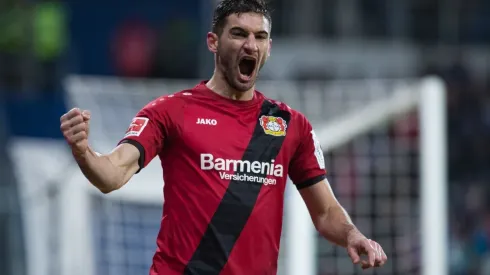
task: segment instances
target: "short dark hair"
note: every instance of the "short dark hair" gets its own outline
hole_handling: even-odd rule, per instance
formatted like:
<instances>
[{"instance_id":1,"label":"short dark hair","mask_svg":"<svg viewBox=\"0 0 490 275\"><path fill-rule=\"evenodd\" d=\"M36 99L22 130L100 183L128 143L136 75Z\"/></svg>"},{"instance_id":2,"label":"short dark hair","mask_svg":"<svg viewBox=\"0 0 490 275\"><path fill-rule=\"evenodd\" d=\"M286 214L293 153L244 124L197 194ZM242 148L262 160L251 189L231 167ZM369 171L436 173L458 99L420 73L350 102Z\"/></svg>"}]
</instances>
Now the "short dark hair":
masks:
<instances>
[{"instance_id":1,"label":"short dark hair","mask_svg":"<svg viewBox=\"0 0 490 275\"><path fill-rule=\"evenodd\" d=\"M271 23L271 13L267 3L265 0L222 0L217 6L214 12L213 20L212 25L212 32L221 35L223 31L228 16L235 14L249 13L250 12L261 14Z\"/></svg>"}]
</instances>

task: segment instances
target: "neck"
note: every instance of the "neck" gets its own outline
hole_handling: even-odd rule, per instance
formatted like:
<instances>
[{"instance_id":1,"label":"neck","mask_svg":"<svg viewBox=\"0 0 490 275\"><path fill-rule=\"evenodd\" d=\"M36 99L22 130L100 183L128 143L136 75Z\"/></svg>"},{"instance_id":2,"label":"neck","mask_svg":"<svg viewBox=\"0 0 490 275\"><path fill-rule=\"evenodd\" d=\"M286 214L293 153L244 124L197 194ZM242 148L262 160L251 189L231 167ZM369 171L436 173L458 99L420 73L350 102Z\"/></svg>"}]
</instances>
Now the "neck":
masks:
<instances>
[{"instance_id":1,"label":"neck","mask_svg":"<svg viewBox=\"0 0 490 275\"><path fill-rule=\"evenodd\" d=\"M211 78L206 84L207 87L214 92L220 95L234 100L245 101L252 100L254 95L255 86L248 90L244 92L242 91L238 91L229 85L224 76L216 70Z\"/></svg>"}]
</instances>

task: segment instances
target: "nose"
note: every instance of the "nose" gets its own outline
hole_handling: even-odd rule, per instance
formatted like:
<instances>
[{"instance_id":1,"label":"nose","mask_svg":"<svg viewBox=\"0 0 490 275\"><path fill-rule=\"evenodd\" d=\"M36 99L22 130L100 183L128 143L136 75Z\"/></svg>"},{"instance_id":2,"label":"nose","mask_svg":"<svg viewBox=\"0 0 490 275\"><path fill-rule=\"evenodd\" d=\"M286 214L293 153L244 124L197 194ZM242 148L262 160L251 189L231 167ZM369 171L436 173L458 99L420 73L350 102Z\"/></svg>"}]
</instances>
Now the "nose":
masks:
<instances>
[{"instance_id":1,"label":"nose","mask_svg":"<svg viewBox=\"0 0 490 275\"><path fill-rule=\"evenodd\" d=\"M245 53L251 55L255 54L258 50L258 45L255 37L252 33L250 36L249 34L247 41L246 39L244 46Z\"/></svg>"}]
</instances>

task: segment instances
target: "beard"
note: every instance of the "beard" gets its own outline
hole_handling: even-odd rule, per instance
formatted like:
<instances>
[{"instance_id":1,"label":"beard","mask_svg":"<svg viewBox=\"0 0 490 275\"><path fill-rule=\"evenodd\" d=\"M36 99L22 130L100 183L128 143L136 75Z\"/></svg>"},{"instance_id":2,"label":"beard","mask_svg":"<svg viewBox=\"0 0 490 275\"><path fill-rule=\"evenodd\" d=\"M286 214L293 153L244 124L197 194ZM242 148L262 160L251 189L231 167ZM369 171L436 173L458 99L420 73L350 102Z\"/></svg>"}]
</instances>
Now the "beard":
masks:
<instances>
[{"instance_id":1,"label":"beard","mask_svg":"<svg viewBox=\"0 0 490 275\"><path fill-rule=\"evenodd\" d=\"M235 90L239 92L245 92L251 89L255 84L258 75L258 71L262 68L264 62L261 62L260 67L254 70L253 74L249 80L244 82L240 81L240 74L238 61L233 53L222 48L218 46L216 55L218 68L222 73L228 85ZM257 70L257 72L254 71Z\"/></svg>"}]
</instances>

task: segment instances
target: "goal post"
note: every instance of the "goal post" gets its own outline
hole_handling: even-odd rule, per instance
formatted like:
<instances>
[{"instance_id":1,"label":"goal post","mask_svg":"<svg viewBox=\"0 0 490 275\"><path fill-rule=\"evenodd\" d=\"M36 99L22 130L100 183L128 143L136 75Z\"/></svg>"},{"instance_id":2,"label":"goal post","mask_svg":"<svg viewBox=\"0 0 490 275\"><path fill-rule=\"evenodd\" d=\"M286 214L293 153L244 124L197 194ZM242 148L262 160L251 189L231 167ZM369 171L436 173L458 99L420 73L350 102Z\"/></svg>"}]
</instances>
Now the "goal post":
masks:
<instances>
[{"instance_id":1,"label":"goal post","mask_svg":"<svg viewBox=\"0 0 490 275\"><path fill-rule=\"evenodd\" d=\"M420 199L422 263L420 275L448 274L448 224L446 148L446 90L443 81L436 77L426 77L416 84L418 88L401 85L391 95L368 104L361 108L348 111L341 116L320 127L316 131L321 145L324 151L344 145L356 137L367 133L374 127L388 123L414 110L419 109L420 131L420 168L421 172L420 183L421 192ZM315 230L311 223L307 210L299 194L292 194L285 215L290 216L288 225L292 236L304 236L300 238L291 238L287 240L286 251L287 257L298 261L287 261L287 274L317 274L315 267L316 263L316 255Z\"/></svg>"},{"instance_id":2,"label":"goal post","mask_svg":"<svg viewBox=\"0 0 490 275\"><path fill-rule=\"evenodd\" d=\"M448 204L448 190L447 151L447 133L446 129L447 125L446 116L446 92L444 83L440 79L434 78L428 78L424 83L424 87L420 95L421 157L421 207L422 211L421 215L422 249L422 275L437 274L449 274L448 253L449 253Z\"/></svg>"},{"instance_id":3,"label":"goal post","mask_svg":"<svg viewBox=\"0 0 490 275\"><path fill-rule=\"evenodd\" d=\"M439 78L430 77L413 79L368 79L300 82L274 81L259 81L258 87L266 96L283 102L305 114L311 122L324 151L329 181L337 197L363 233L379 242L388 254L389 260L385 266L371 274L410 275L447 274L448 233L447 226L447 186L445 111L445 86ZM58 188L57 211L25 207L24 217L28 239L33 241L28 260L37 275L57 275L72 274L97 275L147 274L156 245L156 238L160 224L163 198L160 161L154 160L123 188L107 195L103 195L87 183L64 144L30 147L25 145L11 146L18 151L17 164L28 168L41 174L51 170L49 180L33 177L21 177L22 194L31 194L49 185ZM128 79L123 78L73 75L65 80L68 107L88 108L92 113L90 143L100 153L109 152L123 135L133 116L150 101L160 96L195 86L199 81ZM284 221L279 264L279 275L305 275L366 274L351 263L345 250L329 243L317 234L305 205L293 184L288 184L285 196ZM35 267L57 265L58 274ZM39 241L49 236L58 241L49 245ZM40 216L56 216L58 219L48 219L40 226ZM33 151L37 151L35 161L30 159Z\"/></svg>"}]
</instances>

